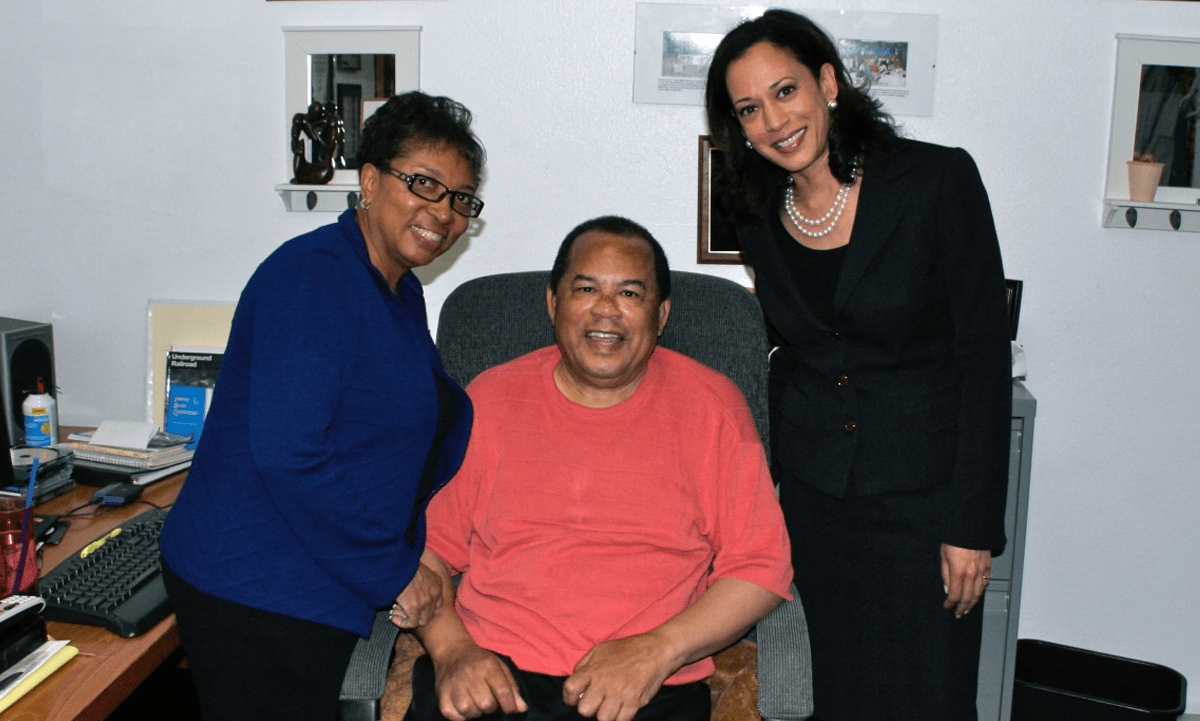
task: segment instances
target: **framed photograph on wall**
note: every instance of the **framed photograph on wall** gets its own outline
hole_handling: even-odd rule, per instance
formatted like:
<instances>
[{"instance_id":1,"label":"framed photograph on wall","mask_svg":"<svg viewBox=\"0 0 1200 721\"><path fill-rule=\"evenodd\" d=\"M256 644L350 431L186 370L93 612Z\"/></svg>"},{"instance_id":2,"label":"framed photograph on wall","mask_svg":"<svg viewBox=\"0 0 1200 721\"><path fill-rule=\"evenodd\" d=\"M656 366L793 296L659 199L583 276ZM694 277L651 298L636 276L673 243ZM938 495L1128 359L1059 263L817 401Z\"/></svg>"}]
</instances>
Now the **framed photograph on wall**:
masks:
<instances>
[{"instance_id":1,"label":"framed photograph on wall","mask_svg":"<svg viewBox=\"0 0 1200 721\"><path fill-rule=\"evenodd\" d=\"M382 98L368 98L362 100L361 118L363 123L381 107L386 103L389 98L384 97Z\"/></svg>"},{"instance_id":2,"label":"framed photograph on wall","mask_svg":"<svg viewBox=\"0 0 1200 721\"><path fill-rule=\"evenodd\" d=\"M701 264L744 264L733 230L733 226L727 213L723 212L719 199L713 191L713 178L720 169L723 158L722 152L713 145L711 136L701 135L699 139L698 206L698 245L697 262Z\"/></svg>"},{"instance_id":3,"label":"framed photograph on wall","mask_svg":"<svg viewBox=\"0 0 1200 721\"><path fill-rule=\"evenodd\" d=\"M885 110L894 115L932 116L938 16L925 14L808 10L803 13L823 28L835 41L839 54L855 85L869 82L871 95L882 102ZM760 16L766 8L755 6L738 6L637 3L636 12L633 98L636 103L704 105L704 87L712 55L726 33L741 22Z\"/></svg>"},{"instance_id":4,"label":"framed photograph on wall","mask_svg":"<svg viewBox=\"0 0 1200 721\"><path fill-rule=\"evenodd\" d=\"M1010 340L1015 341L1017 337L1023 287L1023 281L1014 279L1006 279L1007 297L1007 305L1009 318L1010 334Z\"/></svg>"}]
</instances>

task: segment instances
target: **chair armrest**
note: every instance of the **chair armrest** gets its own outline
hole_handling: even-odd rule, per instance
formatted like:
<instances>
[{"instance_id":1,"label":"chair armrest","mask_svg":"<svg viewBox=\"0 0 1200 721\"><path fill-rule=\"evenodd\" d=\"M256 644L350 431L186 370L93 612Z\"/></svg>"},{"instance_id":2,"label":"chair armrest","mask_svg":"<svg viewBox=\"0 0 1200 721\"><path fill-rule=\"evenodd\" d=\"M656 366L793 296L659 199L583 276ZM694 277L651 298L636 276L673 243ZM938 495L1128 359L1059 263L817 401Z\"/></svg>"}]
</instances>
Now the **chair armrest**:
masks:
<instances>
[{"instance_id":1,"label":"chair armrest","mask_svg":"<svg viewBox=\"0 0 1200 721\"><path fill-rule=\"evenodd\" d=\"M796 600L785 602L757 624L756 635L758 646L758 709L763 719L806 719L813 714L811 651L805 615L795 587L791 591Z\"/></svg>"},{"instance_id":2,"label":"chair armrest","mask_svg":"<svg viewBox=\"0 0 1200 721\"><path fill-rule=\"evenodd\" d=\"M376 721L380 716L380 703L384 693L395 643L399 630L390 620L388 610L377 612L370 638L358 640L345 675L340 695L339 712L339 721Z\"/></svg>"}]
</instances>

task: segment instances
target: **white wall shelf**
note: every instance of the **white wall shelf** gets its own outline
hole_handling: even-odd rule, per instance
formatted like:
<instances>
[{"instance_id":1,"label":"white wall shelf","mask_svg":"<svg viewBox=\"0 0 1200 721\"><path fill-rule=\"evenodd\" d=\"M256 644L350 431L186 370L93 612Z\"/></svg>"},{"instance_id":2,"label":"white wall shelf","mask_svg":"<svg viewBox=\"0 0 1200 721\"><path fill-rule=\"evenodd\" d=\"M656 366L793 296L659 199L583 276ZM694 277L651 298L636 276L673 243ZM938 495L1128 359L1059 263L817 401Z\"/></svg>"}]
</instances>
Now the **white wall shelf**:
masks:
<instances>
[{"instance_id":1,"label":"white wall shelf","mask_svg":"<svg viewBox=\"0 0 1200 721\"><path fill-rule=\"evenodd\" d=\"M1153 202L1145 203L1109 198L1104 201L1103 226L1107 228L1128 228L1193 232L1200 232L1200 205L1194 204Z\"/></svg>"},{"instance_id":2,"label":"white wall shelf","mask_svg":"<svg viewBox=\"0 0 1200 721\"><path fill-rule=\"evenodd\" d=\"M358 184L346 184L306 185L285 183L276 185L275 189L280 195L288 211L305 212L309 211L328 212L340 212L356 205L359 198L360 188Z\"/></svg>"}]
</instances>

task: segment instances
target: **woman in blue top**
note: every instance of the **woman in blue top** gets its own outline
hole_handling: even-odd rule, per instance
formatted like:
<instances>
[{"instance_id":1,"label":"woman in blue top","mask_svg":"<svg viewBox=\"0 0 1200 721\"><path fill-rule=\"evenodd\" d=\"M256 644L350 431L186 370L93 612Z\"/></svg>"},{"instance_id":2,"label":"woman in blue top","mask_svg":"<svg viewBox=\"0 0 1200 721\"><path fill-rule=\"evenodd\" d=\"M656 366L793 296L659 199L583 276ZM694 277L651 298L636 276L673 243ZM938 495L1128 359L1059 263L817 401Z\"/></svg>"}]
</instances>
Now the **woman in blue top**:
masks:
<instances>
[{"instance_id":1,"label":"woman in blue top","mask_svg":"<svg viewBox=\"0 0 1200 721\"><path fill-rule=\"evenodd\" d=\"M445 374L428 330L422 287L410 270L429 263L452 247L484 205L475 196L486 154L470 128L470 111L452 100L413 92L393 97L366 122L359 154L361 201L335 222L283 244L259 266L240 297L213 402L189 477L160 538L165 578L206 718L335 718L341 681L357 638L369 635L375 611L394 604L393 622L415 627L441 603L441 585L423 563L438 563L424 555L424 505L462 464L473 414L465 392Z\"/></svg>"}]
</instances>

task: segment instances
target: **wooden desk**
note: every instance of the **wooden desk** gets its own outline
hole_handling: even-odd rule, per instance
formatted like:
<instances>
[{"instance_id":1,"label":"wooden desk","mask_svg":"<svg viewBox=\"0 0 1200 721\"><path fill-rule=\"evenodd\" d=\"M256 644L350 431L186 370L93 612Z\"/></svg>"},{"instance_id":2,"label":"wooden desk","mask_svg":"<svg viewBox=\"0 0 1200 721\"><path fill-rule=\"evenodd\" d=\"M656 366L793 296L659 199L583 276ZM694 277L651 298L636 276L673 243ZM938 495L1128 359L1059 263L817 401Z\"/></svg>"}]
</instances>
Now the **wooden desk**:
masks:
<instances>
[{"instance_id":1,"label":"wooden desk","mask_svg":"<svg viewBox=\"0 0 1200 721\"><path fill-rule=\"evenodd\" d=\"M63 721L76 720L99 721L105 718L182 644L173 614L141 636L131 639L122 638L100 627L48 621L49 634L56 639L66 639L81 650L79 654L1 714L3 721ZM110 509L92 517L72 518L70 529L58 546L45 546L43 553L43 574L97 537L150 507L144 503L135 503L124 507ZM186 474L182 472L147 487L142 498L156 505L165 506L175 501ZM38 514L64 513L89 501L96 487L80 486L73 491L37 507Z\"/></svg>"}]
</instances>

